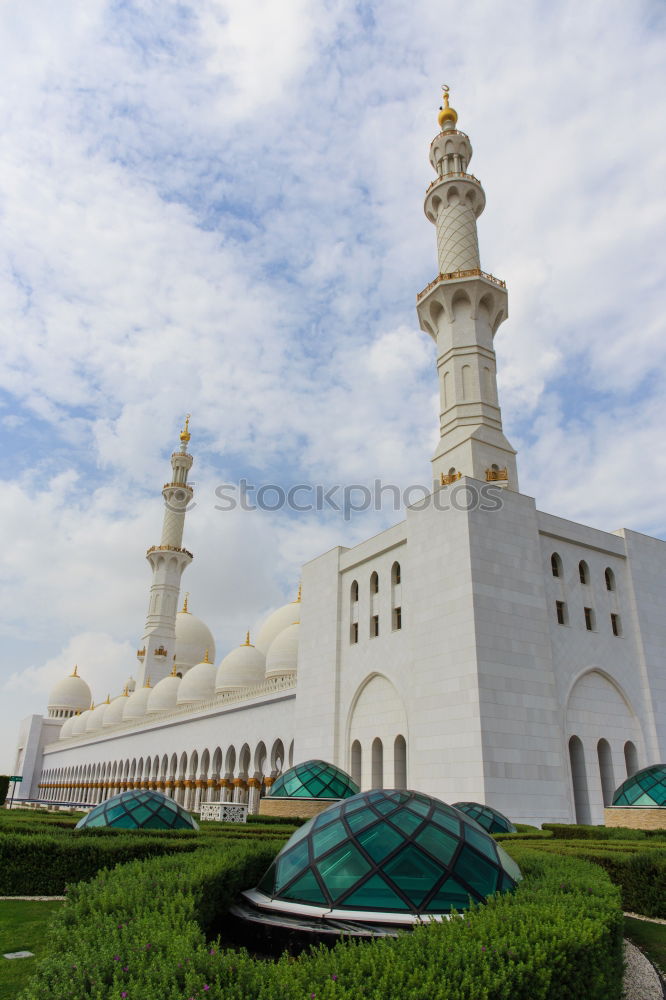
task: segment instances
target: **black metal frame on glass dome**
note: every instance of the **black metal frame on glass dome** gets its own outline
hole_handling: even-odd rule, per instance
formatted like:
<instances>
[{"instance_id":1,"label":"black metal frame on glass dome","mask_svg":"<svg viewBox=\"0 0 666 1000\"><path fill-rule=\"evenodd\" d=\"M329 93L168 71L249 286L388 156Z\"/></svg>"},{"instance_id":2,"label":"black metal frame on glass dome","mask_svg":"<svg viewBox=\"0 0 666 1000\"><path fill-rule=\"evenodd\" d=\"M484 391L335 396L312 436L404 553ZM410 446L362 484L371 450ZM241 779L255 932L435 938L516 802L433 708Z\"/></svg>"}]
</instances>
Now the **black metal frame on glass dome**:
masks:
<instances>
[{"instance_id":1,"label":"black metal frame on glass dome","mask_svg":"<svg viewBox=\"0 0 666 1000\"><path fill-rule=\"evenodd\" d=\"M410 924L425 919L440 919L454 910L465 910L472 902L481 902L497 891L513 890L522 876L515 862L492 837L471 819L451 806L418 792L397 790L373 790L336 803L296 831L255 888L242 894L253 908L310 918L400 924Z\"/></svg>"},{"instance_id":2,"label":"black metal frame on glass dome","mask_svg":"<svg viewBox=\"0 0 666 1000\"><path fill-rule=\"evenodd\" d=\"M360 788L347 773L340 768L323 760L314 759L297 764L277 778L270 791L270 797L309 798L318 798L339 799L349 797L358 793Z\"/></svg>"},{"instance_id":3,"label":"black metal frame on glass dome","mask_svg":"<svg viewBox=\"0 0 666 1000\"><path fill-rule=\"evenodd\" d=\"M612 806L666 808L666 764L654 764L638 771L624 781L615 791L612 802Z\"/></svg>"},{"instance_id":4,"label":"black metal frame on glass dome","mask_svg":"<svg viewBox=\"0 0 666 1000\"><path fill-rule=\"evenodd\" d=\"M473 819L489 833L512 833L517 832L514 824L505 815L489 806L474 802L456 802L453 807L458 809Z\"/></svg>"},{"instance_id":5,"label":"black metal frame on glass dome","mask_svg":"<svg viewBox=\"0 0 666 1000\"><path fill-rule=\"evenodd\" d=\"M97 805L80 820L75 829L102 827L109 827L123 829L152 829L167 830L181 829L199 830L198 824L187 811L172 799L155 790L136 789L124 791Z\"/></svg>"}]
</instances>

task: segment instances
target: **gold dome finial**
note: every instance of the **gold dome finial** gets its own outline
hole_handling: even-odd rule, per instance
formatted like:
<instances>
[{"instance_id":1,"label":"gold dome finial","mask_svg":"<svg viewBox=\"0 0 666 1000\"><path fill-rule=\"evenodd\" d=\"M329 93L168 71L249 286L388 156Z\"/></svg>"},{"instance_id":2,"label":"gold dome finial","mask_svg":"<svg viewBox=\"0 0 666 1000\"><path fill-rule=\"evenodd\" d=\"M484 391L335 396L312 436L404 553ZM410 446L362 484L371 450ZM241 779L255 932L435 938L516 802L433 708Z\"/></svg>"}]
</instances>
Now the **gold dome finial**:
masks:
<instances>
[{"instance_id":1,"label":"gold dome finial","mask_svg":"<svg viewBox=\"0 0 666 1000\"><path fill-rule=\"evenodd\" d=\"M149 675L146 680L144 687L146 688L150 688L151 686L151 676Z\"/></svg>"},{"instance_id":2,"label":"gold dome finial","mask_svg":"<svg viewBox=\"0 0 666 1000\"><path fill-rule=\"evenodd\" d=\"M107 698L105 704L110 704L110 694L107 694Z\"/></svg>"},{"instance_id":3,"label":"gold dome finial","mask_svg":"<svg viewBox=\"0 0 666 1000\"><path fill-rule=\"evenodd\" d=\"M186 592L181 613L189 614L188 607L189 592Z\"/></svg>"},{"instance_id":4,"label":"gold dome finial","mask_svg":"<svg viewBox=\"0 0 666 1000\"><path fill-rule=\"evenodd\" d=\"M458 119L457 112L449 106L449 89L448 85L442 85L443 103L439 110L438 119L439 127L443 130L447 122L451 123L450 127L454 129Z\"/></svg>"},{"instance_id":5,"label":"gold dome finial","mask_svg":"<svg viewBox=\"0 0 666 1000\"><path fill-rule=\"evenodd\" d=\"M127 697L129 697L128 685L127 683L124 687L122 694L122 696Z\"/></svg>"},{"instance_id":6,"label":"gold dome finial","mask_svg":"<svg viewBox=\"0 0 666 1000\"><path fill-rule=\"evenodd\" d=\"M206 663L210 663L209 654L209 650L207 649L206 648L205 653L202 662Z\"/></svg>"},{"instance_id":7,"label":"gold dome finial","mask_svg":"<svg viewBox=\"0 0 666 1000\"><path fill-rule=\"evenodd\" d=\"M186 444L190 441L191 437L189 430L189 424L191 417L190 413L186 415L185 423L183 429L180 434L180 441L185 444Z\"/></svg>"},{"instance_id":8,"label":"gold dome finial","mask_svg":"<svg viewBox=\"0 0 666 1000\"><path fill-rule=\"evenodd\" d=\"M74 677L78 677L78 667L75 663L74 668L72 673L70 676Z\"/></svg>"},{"instance_id":9,"label":"gold dome finial","mask_svg":"<svg viewBox=\"0 0 666 1000\"><path fill-rule=\"evenodd\" d=\"M301 602L302 592L302 584L299 582L298 590L296 599L291 603L299 603Z\"/></svg>"},{"instance_id":10,"label":"gold dome finial","mask_svg":"<svg viewBox=\"0 0 666 1000\"><path fill-rule=\"evenodd\" d=\"M250 641L250 630L247 630L245 639L244 643L240 644L243 646L253 646L253 645Z\"/></svg>"},{"instance_id":11,"label":"gold dome finial","mask_svg":"<svg viewBox=\"0 0 666 1000\"><path fill-rule=\"evenodd\" d=\"M174 661L171 673L172 678L177 676L177 669L176 664Z\"/></svg>"}]
</instances>

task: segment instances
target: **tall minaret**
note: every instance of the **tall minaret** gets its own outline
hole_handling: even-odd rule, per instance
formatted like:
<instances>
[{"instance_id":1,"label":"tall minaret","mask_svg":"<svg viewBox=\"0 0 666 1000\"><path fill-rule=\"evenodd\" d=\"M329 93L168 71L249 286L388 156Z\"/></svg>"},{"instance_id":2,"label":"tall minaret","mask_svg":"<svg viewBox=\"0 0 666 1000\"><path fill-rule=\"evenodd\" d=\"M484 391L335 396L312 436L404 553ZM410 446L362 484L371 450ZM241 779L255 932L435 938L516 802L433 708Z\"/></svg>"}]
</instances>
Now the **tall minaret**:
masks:
<instances>
[{"instance_id":1,"label":"tall minaret","mask_svg":"<svg viewBox=\"0 0 666 1000\"><path fill-rule=\"evenodd\" d=\"M518 484L515 452L503 434L496 382L496 361L493 345L494 334L507 315L507 295L505 283L481 270L476 223L485 206L485 195L479 180L467 172L472 150L468 135L456 129L457 113L449 104L448 87L443 87L443 104L438 116L441 131L430 144L430 163L438 175L426 192L424 209L427 217L437 228L438 275L417 297L417 311L421 328L432 336L437 346L437 364L440 386L440 440L432 460L435 484L447 485L464 475L479 480L496 482L517 491Z\"/></svg>"},{"instance_id":2,"label":"tall minaret","mask_svg":"<svg viewBox=\"0 0 666 1000\"><path fill-rule=\"evenodd\" d=\"M172 479L162 489L165 506L161 543L148 549L146 557L151 566L153 574L142 648L136 653L142 665L138 684L143 687L149 679L152 685L170 674L175 657L175 624L182 572L194 558L182 545L183 531L186 511L193 495L193 487L186 481L194 458L186 451L190 439L189 414L180 436L180 449L171 455Z\"/></svg>"}]
</instances>

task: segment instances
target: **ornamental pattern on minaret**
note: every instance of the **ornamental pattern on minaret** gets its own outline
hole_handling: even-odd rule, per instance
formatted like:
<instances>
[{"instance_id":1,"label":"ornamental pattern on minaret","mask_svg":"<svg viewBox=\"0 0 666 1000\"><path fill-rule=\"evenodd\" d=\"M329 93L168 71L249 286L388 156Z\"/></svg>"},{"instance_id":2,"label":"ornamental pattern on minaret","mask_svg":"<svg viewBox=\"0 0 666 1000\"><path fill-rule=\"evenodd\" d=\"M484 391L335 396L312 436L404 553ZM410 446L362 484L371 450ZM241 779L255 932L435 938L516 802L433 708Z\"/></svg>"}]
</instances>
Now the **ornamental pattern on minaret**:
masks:
<instances>
[{"instance_id":1,"label":"ornamental pattern on minaret","mask_svg":"<svg viewBox=\"0 0 666 1000\"><path fill-rule=\"evenodd\" d=\"M437 364L440 388L440 441L432 460L435 486L448 486L465 475L518 490L515 452L503 434L496 379L496 363L493 341L495 333L508 314L506 285L503 281L481 270L476 220L485 209L485 194L479 180L468 171L472 148L469 137L457 128L458 114L449 104L448 87L443 87L443 101L438 117L440 131L430 145L430 162L437 176L426 191L424 209L426 216L436 227L438 275L417 297L417 311L421 328L433 338L437 346Z\"/></svg>"},{"instance_id":2,"label":"ornamental pattern on minaret","mask_svg":"<svg viewBox=\"0 0 666 1000\"><path fill-rule=\"evenodd\" d=\"M175 626L182 573L192 560L192 553L182 546L185 516L193 495L193 489L187 480L194 459L188 452L187 447L191 438L188 414L180 438L180 449L171 455L171 480L164 484L162 491L165 506L160 544L149 548L146 555L153 574L142 646L136 654L142 666L140 677L141 686L149 676L153 685L170 674L175 656Z\"/></svg>"}]
</instances>

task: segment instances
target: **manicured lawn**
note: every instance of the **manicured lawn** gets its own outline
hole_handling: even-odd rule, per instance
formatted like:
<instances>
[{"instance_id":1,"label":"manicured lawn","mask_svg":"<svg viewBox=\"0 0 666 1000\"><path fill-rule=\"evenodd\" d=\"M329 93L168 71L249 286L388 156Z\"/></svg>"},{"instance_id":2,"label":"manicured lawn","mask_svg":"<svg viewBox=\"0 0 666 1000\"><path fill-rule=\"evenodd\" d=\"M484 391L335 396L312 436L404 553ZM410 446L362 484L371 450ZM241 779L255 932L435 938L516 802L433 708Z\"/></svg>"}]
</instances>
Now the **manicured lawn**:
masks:
<instances>
[{"instance_id":1,"label":"manicured lawn","mask_svg":"<svg viewBox=\"0 0 666 1000\"><path fill-rule=\"evenodd\" d=\"M636 945L641 948L650 959L660 970L662 975L666 975L666 924L658 924L627 917L625 917L625 935Z\"/></svg>"},{"instance_id":2,"label":"manicured lawn","mask_svg":"<svg viewBox=\"0 0 666 1000\"><path fill-rule=\"evenodd\" d=\"M29 958L8 960L2 957L6 952L31 951L37 957L41 954L49 920L53 912L63 904L58 901L41 902L35 901L15 901L0 901L0 1000L12 1000L29 979L35 964L36 958Z\"/></svg>"}]
</instances>

